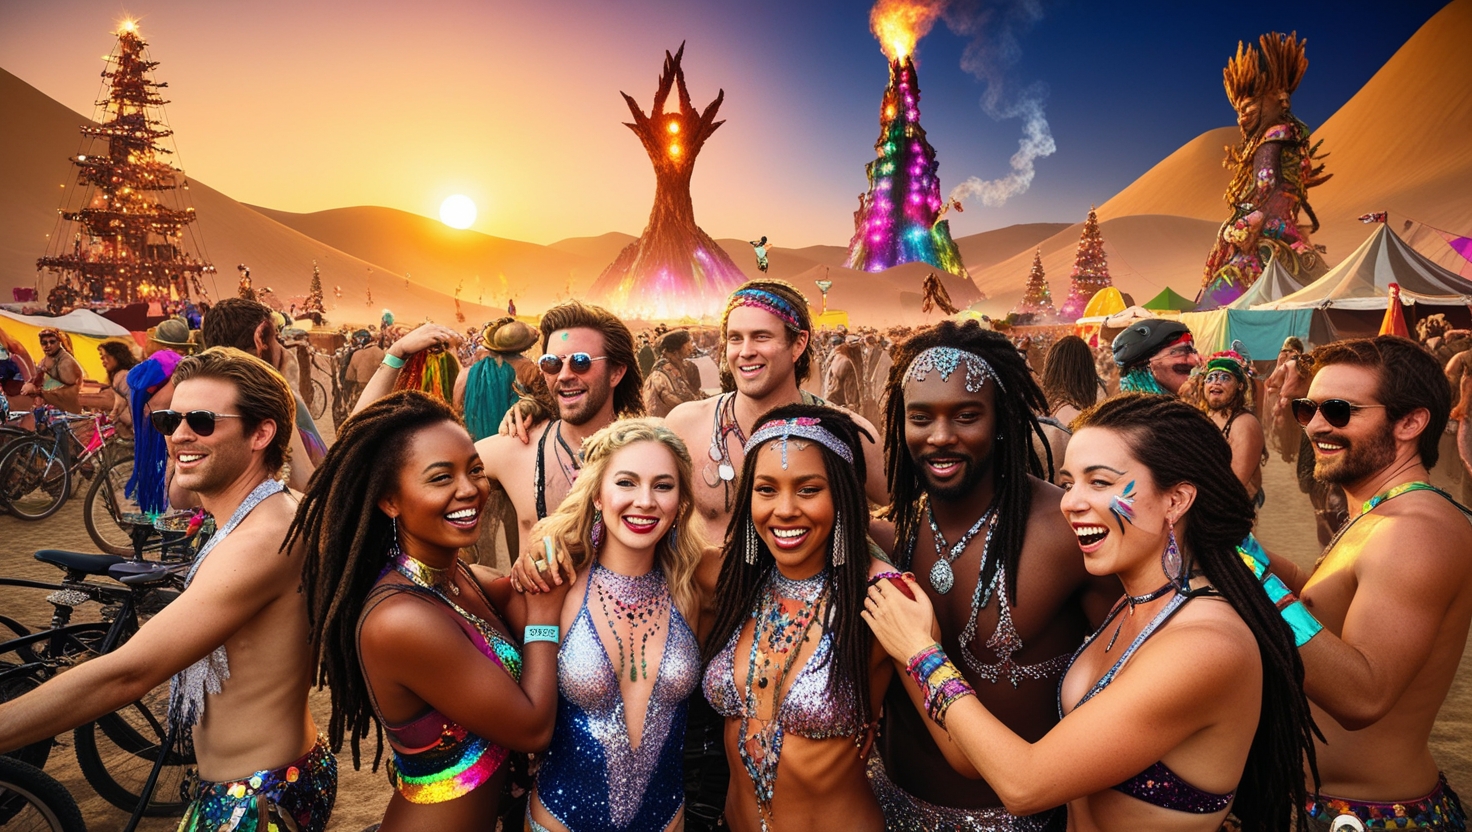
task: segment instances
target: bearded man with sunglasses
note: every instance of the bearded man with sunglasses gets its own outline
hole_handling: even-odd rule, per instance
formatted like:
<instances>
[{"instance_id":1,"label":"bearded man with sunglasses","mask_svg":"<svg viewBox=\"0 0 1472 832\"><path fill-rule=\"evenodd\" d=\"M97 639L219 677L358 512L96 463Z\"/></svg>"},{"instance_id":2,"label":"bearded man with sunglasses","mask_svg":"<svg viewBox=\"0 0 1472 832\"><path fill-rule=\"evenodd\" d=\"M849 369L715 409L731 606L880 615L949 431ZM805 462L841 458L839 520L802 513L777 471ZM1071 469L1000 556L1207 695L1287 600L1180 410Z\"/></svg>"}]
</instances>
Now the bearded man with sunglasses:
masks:
<instances>
[{"instance_id":1,"label":"bearded man with sunglasses","mask_svg":"<svg viewBox=\"0 0 1472 832\"><path fill-rule=\"evenodd\" d=\"M1463 829L1464 814L1430 754L1428 737L1454 678L1472 623L1472 514L1427 482L1450 411L1450 391L1437 361L1412 341L1392 336L1334 342L1316 349L1311 356L1314 373L1307 396L1293 402L1293 412L1311 442L1317 479L1342 486L1348 497L1351 520L1330 543L1313 570L1305 571L1284 559L1272 560L1268 568L1313 611L1292 621L1305 669L1305 688L1324 739L1317 747L1321 792L1310 808L1312 829L1330 829L1345 814L1364 820L1410 816L1410 829ZM1294 606L1291 593L1277 602L1281 610Z\"/></svg>"},{"instance_id":2,"label":"bearded man with sunglasses","mask_svg":"<svg viewBox=\"0 0 1472 832\"><path fill-rule=\"evenodd\" d=\"M76 359L65 349L60 332L52 327L39 331L38 338L44 356L36 365L35 377L22 388L21 395L37 396L48 405L69 413L80 412L80 386L83 376L83 371Z\"/></svg>"},{"instance_id":3,"label":"bearded man with sunglasses","mask_svg":"<svg viewBox=\"0 0 1472 832\"><path fill-rule=\"evenodd\" d=\"M296 509L296 498L276 480L288 458L295 403L285 380L263 361L234 349L218 348L182 360L174 371L172 409L154 411L149 419L166 438L176 481L197 496L219 525L189 571L186 590L118 649L63 672L34 691L0 706L0 753L48 738L121 708L174 677L170 709L171 728L194 743L199 781L190 785L191 805L179 830L223 829L243 816L265 820L272 827L319 831L326 828L336 792L336 764L306 705L314 666L307 636L306 600L300 591L301 560L279 551Z\"/></svg>"}]
</instances>

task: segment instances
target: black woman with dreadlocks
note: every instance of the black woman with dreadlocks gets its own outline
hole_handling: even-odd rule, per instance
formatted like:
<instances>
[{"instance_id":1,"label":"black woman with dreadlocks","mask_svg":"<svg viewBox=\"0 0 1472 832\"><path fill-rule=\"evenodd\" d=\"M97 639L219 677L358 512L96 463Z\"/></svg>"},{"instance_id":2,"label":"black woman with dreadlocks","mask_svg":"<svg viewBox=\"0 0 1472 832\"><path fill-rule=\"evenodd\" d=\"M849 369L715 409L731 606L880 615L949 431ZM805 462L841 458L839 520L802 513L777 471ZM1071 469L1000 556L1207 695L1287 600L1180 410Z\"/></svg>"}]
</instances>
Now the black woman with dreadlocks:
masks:
<instances>
[{"instance_id":1,"label":"black woman with dreadlocks","mask_svg":"<svg viewBox=\"0 0 1472 832\"><path fill-rule=\"evenodd\" d=\"M865 533L869 514L864 492L863 432L845 412L821 406L789 404L762 415L746 442L740 482L716 592L717 610L704 650L704 694L723 719L726 755L731 771L725 806L725 820L738 832L779 830L883 830L884 818L866 779L863 755L892 666L859 617L872 565Z\"/></svg>"},{"instance_id":2,"label":"black woman with dreadlocks","mask_svg":"<svg viewBox=\"0 0 1472 832\"><path fill-rule=\"evenodd\" d=\"M355 768L359 763L359 742L371 728L387 735L392 751L387 773L394 790L380 829L473 830L491 826L504 806L503 795L520 755L548 747L557 706L557 645L562 601L571 582L512 606L510 580L458 561L458 551L475 543L490 484L470 436L447 404L417 391L401 391L372 402L347 420L312 481L290 530L286 546L299 545L305 554L303 586L318 678L331 688L330 742L337 749L349 733Z\"/></svg>"},{"instance_id":3,"label":"black woman with dreadlocks","mask_svg":"<svg viewBox=\"0 0 1472 832\"><path fill-rule=\"evenodd\" d=\"M946 322L920 331L898 346L886 390L886 464L892 500L887 513L894 524L894 564L923 576L918 584L937 611L942 643L949 654L961 657L961 672L984 705L1012 730L1032 740L1042 736L1059 720L1051 701L1069 656L1121 595L1117 579L1090 577L1079 557L1075 535L1057 509L1062 491L1048 482L1052 467L1034 413L1048 413L1046 399L1021 355L1004 336L973 323ZM919 689L897 678L889 690L879 756L871 762L870 773L890 830L1061 830L1062 812L1017 818L940 730L927 721Z\"/></svg>"},{"instance_id":4,"label":"black woman with dreadlocks","mask_svg":"<svg viewBox=\"0 0 1472 832\"><path fill-rule=\"evenodd\" d=\"M907 676L922 692L930 724L941 727L1011 812L1026 815L1067 803L1069 829L1216 832L1231 811L1244 831L1304 829L1305 767L1317 782L1313 721L1303 687L1304 673L1292 630L1236 550L1254 522L1254 507L1231 467L1231 449L1212 422L1192 406L1173 397L1136 393L1109 399L1079 416L1062 471L1065 493L1060 506L1091 574L1117 577L1125 592L1101 627L1070 657L1055 696L1060 720L1040 738L1011 729L979 696L931 635L936 620L927 597L908 597L886 581L871 590L864 615L891 656L906 663Z\"/></svg>"}]
</instances>

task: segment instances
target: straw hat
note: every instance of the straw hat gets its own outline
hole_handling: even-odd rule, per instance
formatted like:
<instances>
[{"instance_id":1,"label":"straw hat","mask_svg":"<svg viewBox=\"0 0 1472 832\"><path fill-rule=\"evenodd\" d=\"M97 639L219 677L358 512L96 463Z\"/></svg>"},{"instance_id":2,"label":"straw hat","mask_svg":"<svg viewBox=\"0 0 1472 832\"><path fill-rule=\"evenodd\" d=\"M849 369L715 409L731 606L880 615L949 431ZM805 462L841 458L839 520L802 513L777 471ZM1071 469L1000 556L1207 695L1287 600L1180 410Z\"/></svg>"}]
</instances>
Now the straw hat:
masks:
<instances>
[{"instance_id":1,"label":"straw hat","mask_svg":"<svg viewBox=\"0 0 1472 832\"><path fill-rule=\"evenodd\" d=\"M194 348L195 344L191 338L191 331L185 322L177 318L170 318L161 322L156 326L148 330L148 338L162 345L182 352Z\"/></svg>"},{"instance_id":2,"label":"straw hat","mask_svg":"<svg viewBox=\"0 0 1472 832\"><path fill-rule=\"evenodd\" d=\"M482 333L487 349L500 353L520 353L531 347L540 339L540 335L536 329L520 321L509 318L504 318L488 325Z\"/></svg>"}]
</instances>

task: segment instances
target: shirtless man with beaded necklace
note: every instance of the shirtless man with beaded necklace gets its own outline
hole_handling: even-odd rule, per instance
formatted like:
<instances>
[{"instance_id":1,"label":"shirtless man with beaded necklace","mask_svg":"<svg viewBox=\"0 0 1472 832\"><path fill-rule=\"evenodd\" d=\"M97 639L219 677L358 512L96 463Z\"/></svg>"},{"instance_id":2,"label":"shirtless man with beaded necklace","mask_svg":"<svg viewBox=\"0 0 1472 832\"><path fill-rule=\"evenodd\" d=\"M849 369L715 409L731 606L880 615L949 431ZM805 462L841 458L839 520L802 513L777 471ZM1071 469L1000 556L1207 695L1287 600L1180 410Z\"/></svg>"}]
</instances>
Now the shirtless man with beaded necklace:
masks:
<instances>
[{"instance_id":1,"label":"shirtless man with beaded necklace","mask_svg":"<svg viewBox=\"0 0 1472 832\"><path fill-rule=\"evenodd\" d=\"M1117 579L1088 576L1075 534L1058 509L1062 494L1031 442L1038 429L1033 413L1046 412L1045 398L1023 360L1005 337L969 323L946 322L920 332L896 348L887 388L885 449L888 481L894 492L888 515L894 523L893 558L898 568L912 570L936 609L945 651L964 657L959 668L987 708L1012 729L1030 740L1037 740L1059 720L1055 705L1058 682L1075 648L1099 624L1123 591ZM889 830L1062 830L1062 811L1016 819L943 732L931 732L919 691L899 672L886 697L885 722L869 772Z\"/></svg>"}]
</instances>

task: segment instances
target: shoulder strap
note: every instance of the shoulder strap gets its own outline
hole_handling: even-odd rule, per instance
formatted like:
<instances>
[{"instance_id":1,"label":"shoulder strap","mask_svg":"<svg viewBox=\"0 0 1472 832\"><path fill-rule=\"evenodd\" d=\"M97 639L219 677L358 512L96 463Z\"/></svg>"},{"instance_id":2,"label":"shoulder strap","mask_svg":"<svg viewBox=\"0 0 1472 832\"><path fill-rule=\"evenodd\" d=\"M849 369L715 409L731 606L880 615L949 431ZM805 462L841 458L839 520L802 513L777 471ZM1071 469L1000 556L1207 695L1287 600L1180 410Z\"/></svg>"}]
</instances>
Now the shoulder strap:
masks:
<instances>
[{"instance_id":1,"label":"shoulder strap","mask_svg":"<svg viewBox=\"0 0 1472 832\"><path fill-rule=\"evenodd\" d=\"M546 519L547 511L545 492L545 454L547 439L552 430L550 420L539 439L534 469L535 512L538 520Z\"/></svg>"}]
</instances>

